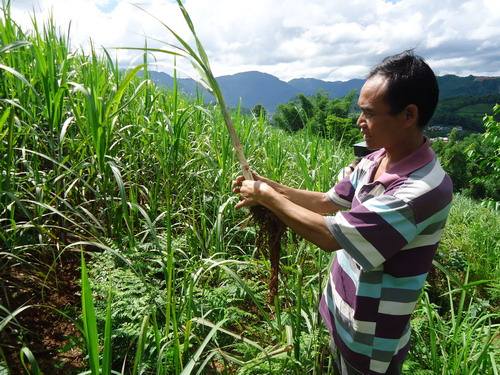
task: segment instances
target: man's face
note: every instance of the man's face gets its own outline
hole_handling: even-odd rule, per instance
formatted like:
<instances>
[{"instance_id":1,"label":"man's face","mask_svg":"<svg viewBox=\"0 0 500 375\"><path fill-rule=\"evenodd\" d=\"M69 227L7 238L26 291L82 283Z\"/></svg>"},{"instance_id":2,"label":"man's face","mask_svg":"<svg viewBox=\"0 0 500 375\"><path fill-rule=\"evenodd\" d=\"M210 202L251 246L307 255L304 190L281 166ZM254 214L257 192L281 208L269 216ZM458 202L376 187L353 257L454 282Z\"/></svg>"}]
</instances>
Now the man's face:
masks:
<instances>
[{"instance_id":1,"label":"man's face","mask_svg":"<svg viewBox=\"0 0 500 375\"><path fill-rule=\"evenodd\" d=\"M390 106L385 99L385 95L387 88L387 80L383 76L375 75L366 81L361 90L358 101L358 105L362 111L357 121L359 127L369 148L390 148L397 144L403 135L404 131L401 126L404 124L404 111L392 115Z\"/></svg>"}]
</instances>

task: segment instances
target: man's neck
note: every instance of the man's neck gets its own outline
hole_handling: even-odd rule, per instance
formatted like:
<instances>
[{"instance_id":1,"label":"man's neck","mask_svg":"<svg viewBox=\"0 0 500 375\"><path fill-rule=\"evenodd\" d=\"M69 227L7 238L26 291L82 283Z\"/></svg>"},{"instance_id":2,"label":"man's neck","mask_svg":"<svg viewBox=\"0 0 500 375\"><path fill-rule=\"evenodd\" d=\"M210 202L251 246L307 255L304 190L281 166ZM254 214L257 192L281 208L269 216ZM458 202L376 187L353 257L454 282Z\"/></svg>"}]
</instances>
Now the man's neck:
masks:
<instances>
[{"instance_id":1,"label":"man's neck","mask_svg":"<svg viewBox=\"0 0 500 375\"><path fill-rule=\"evenodd\" d=\"M385 147L386 153L387 165L386 169L390 169L393 165L414 152L422 145L424 141L424 137L422 133L423 132L419 132L413 136L407 137L401 140L395 145L392 147Z\"/></svg>"}]
</instances>

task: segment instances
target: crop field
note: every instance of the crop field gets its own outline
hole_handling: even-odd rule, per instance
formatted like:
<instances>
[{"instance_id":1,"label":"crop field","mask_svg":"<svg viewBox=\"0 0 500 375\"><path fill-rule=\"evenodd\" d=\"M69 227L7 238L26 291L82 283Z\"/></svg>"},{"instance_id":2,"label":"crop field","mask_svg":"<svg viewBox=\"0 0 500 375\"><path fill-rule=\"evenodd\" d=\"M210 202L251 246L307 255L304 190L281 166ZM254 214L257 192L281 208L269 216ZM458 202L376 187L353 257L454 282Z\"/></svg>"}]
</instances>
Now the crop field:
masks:
<instances>
[{"instance_id":1,"label":"crop field","mask_svg":"<svg viewBox=\"0 0 500 375\"><path fill-rule=\"evenodd\" d=\"M141 65L122 71L107 50L87 54L69 51L69 36L57 33L53 22L41 25L33 21L34 32L24 33L11 18L7 6L0 17L0 374L79 374L333 374L333 358L329 350L329 337L318 313L318 303L334 254L324 252L288 231L282 245L279 291L273 302L268 300L269 258L255 247L257 229L247 212L233 209L238 199L231 191L231 182L240 173L219 107L205 105L202 98L186 99L176 90L159 89L148 78L148 54ZM413 317L413 345L403 373L422 374L498 374L500 335L499 289L500 213L457 194L434 268ZM230 112L251 167L263 175L295 187L326 192L335 183L337 172L354 158L351 145L318 136L309 128L293 134L271 127L266 118L244 115L237 108Z\"/></svg>"}]
</instances>

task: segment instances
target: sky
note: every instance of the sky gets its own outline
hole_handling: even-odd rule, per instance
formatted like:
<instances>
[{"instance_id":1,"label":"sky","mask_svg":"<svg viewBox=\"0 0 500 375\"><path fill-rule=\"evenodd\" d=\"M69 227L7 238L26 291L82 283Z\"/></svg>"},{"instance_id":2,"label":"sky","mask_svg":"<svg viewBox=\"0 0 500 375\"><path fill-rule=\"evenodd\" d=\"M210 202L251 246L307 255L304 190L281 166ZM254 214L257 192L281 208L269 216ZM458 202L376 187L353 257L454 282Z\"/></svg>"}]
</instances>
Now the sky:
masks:
<instances>
[{"instance_id":1,"label":"sky","mask_svg":"<svg viewBox=\"0 0 500 375\"><path fill-rule=\"evenodd\" d=\"M315 78L334 81L365 77L372 66L387 56L412 48L425 59L438 75L451 74L461 75L500 76L500 0L283 0L185 0L184 4L190 14L198 34L207 52L215 76L255 70L272 74L285 81L295 78ZM149 47L160 47L173 40L166 29L153 15L184 37L190 37L175 0L143 0L139 2L112 0L11 0L12 17L26 30L31 29L31 17L35 14L39 22L46 19L51 12L57 26L65 34L71 21L71 48L88 51L90 38L96 47L105 47L119 62L122 67L131 67L142 63L141 52L129 50L118 50L113 47L144 47L146 38ZM152 69L172 74L172 60L165 55L157 54L150 59L154 61ZM177 61L178 68L184 76L194 76L189 62Z\"/></svg>"}]
</instances>

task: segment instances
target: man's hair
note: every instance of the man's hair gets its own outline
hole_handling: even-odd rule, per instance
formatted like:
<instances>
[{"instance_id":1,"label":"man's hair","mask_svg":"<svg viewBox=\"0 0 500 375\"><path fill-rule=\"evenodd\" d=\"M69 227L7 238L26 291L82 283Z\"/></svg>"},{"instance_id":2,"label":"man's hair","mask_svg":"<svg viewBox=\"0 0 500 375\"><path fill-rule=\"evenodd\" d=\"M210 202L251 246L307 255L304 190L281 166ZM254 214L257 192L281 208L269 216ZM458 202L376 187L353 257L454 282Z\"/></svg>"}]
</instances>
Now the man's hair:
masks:
<instances>
[{"instance_id":1,"label":"man's hair","mask_svg":"<svg viewBox=\"0 0 500 375\"><path fill-rule=\"evenodd\" d=\"M420 129L424 128L432 117L438 102L439 90L436 77L433 71L421 57L414 54L412 49L395 55L387 57L370 71L368 79L376 75L380 75L384 77L388 80L388 84L385 98L390 106L393 114L401 112L407 105L412 104L416 105L418 109L418 125Z\"/></svg>"}]
</instances>

